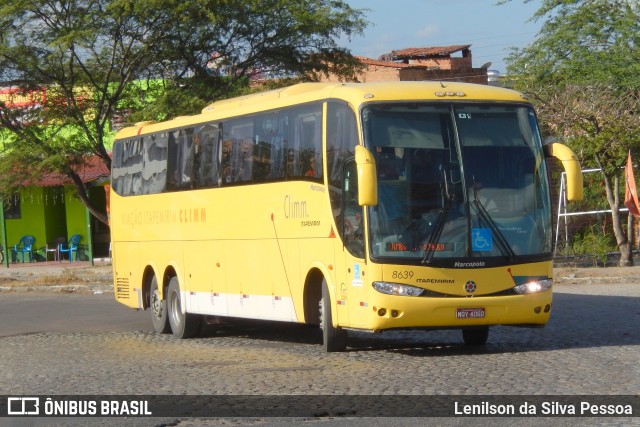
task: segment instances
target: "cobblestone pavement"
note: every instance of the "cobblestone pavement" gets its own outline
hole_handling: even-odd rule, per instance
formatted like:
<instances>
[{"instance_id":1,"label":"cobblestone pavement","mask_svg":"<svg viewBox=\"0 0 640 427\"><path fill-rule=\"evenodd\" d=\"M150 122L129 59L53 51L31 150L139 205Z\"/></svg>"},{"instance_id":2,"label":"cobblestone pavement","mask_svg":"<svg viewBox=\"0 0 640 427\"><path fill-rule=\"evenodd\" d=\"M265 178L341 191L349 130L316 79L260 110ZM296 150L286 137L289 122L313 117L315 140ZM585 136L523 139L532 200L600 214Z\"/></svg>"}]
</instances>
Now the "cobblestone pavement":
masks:
<instances>
[{"instance_id":1,"label":"cobblestone pavement","mask_svg":"<svg viewBox=\"0 0 640 427\"><path fill-rule=\"evenodd\" d=\"M493 328L486 349L471 350L461 345L460 331L407 331L378 334L351 333L347 353L327 354L322 352L318 330L304 326L273 323L253 323L218 326L204 338L178 341L169 335L157 335L150 332L41 334L0 338L0 358L5 369L0 378L0 388L17 393L145 394L528 394L637 394L640 389L639 349L640 285L583 286L568 285L556 289L552 321L545 329Z\"/></svg>"},{"instance_id":2,"label":"cobblestone pavement","mask_svg":"<svg viewBox=\"0 0 640 427\"><path fill-rule=\"evenodd\" d=\"M492 328L487 346L481 350L464 348L459 331L407 331L376 334L350 333L348 352L327 354L322 351L319 332L315 329L299 325L244 322L211 327L206 336L189 340L177 340L170 336L140 331L100 333L41 333L0 338L0 389L12 394L275 394L293 395L388 394L537 395L541 394L638 395L640 388L640 332L640 282L630 276L614 281L605 275L596 280L594 274L583 281L581 272L568 269L557 273L552 318L546 329ZM613 420L606 425L639 425L636 418L625 422Z\"/></svg>"}]
</instances>

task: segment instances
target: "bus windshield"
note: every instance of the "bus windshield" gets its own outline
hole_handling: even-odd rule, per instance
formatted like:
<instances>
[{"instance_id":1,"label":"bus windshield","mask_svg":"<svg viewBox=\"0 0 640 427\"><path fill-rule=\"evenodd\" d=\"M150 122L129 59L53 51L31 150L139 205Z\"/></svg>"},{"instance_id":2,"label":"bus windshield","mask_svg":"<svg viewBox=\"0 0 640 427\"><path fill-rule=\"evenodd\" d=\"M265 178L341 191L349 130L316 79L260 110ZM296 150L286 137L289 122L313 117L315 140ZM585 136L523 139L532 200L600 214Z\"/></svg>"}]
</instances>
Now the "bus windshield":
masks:
<instances>
[{"instance_id":1,"label":"bus windshield","mask_svg":"<svg viewBox=\"0 0 640 427\"><path fill-rule=\"evenodd\" d=\"M497 104L391 103L367 106L363 111L365 143L376 158L378 181L378 205L368 208L371 255L375 260L390 262L417 263L437 265L465 258L490 258L496 261L501 258L508 262L549 258L551 250L550 207L547 177L541 144L534 112L529 106Z\"/></svg>"}]
</instances>

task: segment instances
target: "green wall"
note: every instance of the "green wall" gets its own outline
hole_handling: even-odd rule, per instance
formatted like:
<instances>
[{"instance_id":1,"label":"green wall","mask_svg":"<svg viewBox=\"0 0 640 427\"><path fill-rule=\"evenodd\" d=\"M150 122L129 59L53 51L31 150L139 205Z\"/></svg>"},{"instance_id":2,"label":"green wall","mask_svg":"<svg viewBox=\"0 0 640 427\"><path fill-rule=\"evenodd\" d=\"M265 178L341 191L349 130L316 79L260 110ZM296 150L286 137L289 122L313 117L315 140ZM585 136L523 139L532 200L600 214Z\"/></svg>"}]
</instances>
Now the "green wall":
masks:
<instances>
[{"instance_id":1,"label":"green wall","mask_svg":"<svg viewBox=\"0 0 640 427\"><path fill-rule=\"evenodd\" d=\"M93 256L97 258L104 258L109 257L110 253L109 251L110 245L110 231L109 227L99 221L95 217L91 216L92 241L93 249ZM107 212L107 196L105 186L98 185L90 188L90 198L94 206L102 212Z\"/></svg>"},{"instance_id":2,"label":"green wall","mask_svg":"<svg viewBox=\"0 0 640 427\"><path fill-rule=\"evenodd\" d=\"M88 238L89 228L87 222L87 212L86 208L76 194L75 187L65 187L65 201L67 232L68 237L77 234L83 236L79 245L86 250L79 251L79 259L84 260L89 260L89 255L86 249L90 242ZM104 256L108 255L109 232L97 224L98 221L91 216L93 236L91 242L93 245L93 256ZM102 212L106 212L106 198L104 186L95 186L89 188L89 197L94 207Z\"/></svg>"},{"instance_id":3,"label":"green wall","mask_svg":"<svg viewBox=\"0 0 640 427\"><path fill-rule=\"evenodd\" d=\"M87 236L88 229L86 219L86 208L79 198L77 196L75 187L69 186L65 186L65 205L67 225L67 238L73 235L77 234L81 235L80 245L87 245L88 241ZM78 254L80 259L84 259L87 257L80 254Z\"/></svg>"},{"instance_id":4,"label":"green wall","mask_svg":"<svg viewBox=\"0 0 640 427\"><path fill-rule=\"evenodd\" d=\"M75 234L79 234L83 237L81 242L86 243L87 241L86 207L84 205L76 195L75 187L67 186L65 188L65 206L67 222L67 232L69 237Z\"/></svg>"},{"instance_id":5,"label":"green wall","mask_svg":"<svg viewBox=\"0 0 640 427\"><path fill-rule=\"evenodd\" d=\"M45 204L44 217L46 233L46 242L53 244L57 238L66 237L67 235L67 230L65 214L65 208L64 191L63 187L47 187L42 190L45 198Z\"/></svg>"},{"instance_id":6,"label":"green wall","mask_svg":"<svg viewBox=\"0 0 640 427\"><path fill-rule=\"evenodd\" d=\"M5 219L8 249L5 253L11 255L11 248L25 235L32 235L36 238L35 247L38 251L35 260L44 261L44 249L47 243L53 244L57 238L63 237L67 242L69 237L75 234L81 235L79 259L88 260L90 256L86 246L91 242L88 238L87 211L84 205L76 195L75 187L71 186L63 187L29 187L20 191L21 209L21 219ZM103 256L108 255L109 233L108 227L100 224L92 217L94 255ZM89 196L96 208L106 213L106 198L104 186L90 187Z\"/></svg>"},{"instance_id":7,"label":"green wall","mask_svg":"<svg viewBox=\"0 0 640 427\"><path fill-rule=\"evenodd\" d=\"M48 242L53 242L57 237L66 236L65 206L64 193L61 187L42 188L38 187L30 187L20 190L20 197L21 219L6 219L7 240L8 248L7 254L11 255L10 249L19 242L20 238L25 235L32 235L36 238L35 249L43 249ZM39 253L36 258L43 260L43 253Z\"/></svg>"}]
</instances>

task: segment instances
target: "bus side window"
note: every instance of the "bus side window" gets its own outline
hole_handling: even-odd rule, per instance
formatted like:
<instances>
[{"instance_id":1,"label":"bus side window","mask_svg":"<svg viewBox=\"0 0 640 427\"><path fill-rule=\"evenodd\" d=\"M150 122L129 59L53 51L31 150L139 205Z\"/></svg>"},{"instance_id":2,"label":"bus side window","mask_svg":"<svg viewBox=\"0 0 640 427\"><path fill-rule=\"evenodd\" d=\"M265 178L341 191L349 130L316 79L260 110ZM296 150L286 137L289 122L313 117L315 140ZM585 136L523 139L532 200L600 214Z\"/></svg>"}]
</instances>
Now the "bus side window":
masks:
<instances>
[{"instance_id":1,"label":"bus side window","mask_svg":"<svg viewBox=\"0 0 640 427\"><path fill-rule=\"evenodd\" d=\"M277 131L269 136L270 137L266 140L271 142L271 178L280 180L285 178L286 174L287 150L287 144L289 128L288 121L289 117L285 114L279 114L277 122Z\"/></svg>"},{"instance_id":2,"label":"bus side window","mask_svg":"<svg viewBox=\"0 0 640 427\"><path fill-rule=\"evenodd\" d=\"M233 182L250 182L252 176L253 154L252 140L248 138L240 139L242 138L234 139L234 143L232 147L232 158L231 162L232 166Z\"/></svg>"},{"instance_id":3,"label":"bus side window","mask_svg":"<svg viewBox=\"0 0 640 427\"><path fill-rule=\"evenodd\" d=\"M194 153L193 128L187 128L170 132L168 140L168 156L170 160L167 169L167 190L172 191L189 189L193 188L194 182Z\"/></svg>"},{"instance_id":4,"label":"bus side window","mask_svg":"<svg viewBox=\"0 0 640 427\"><path fill-rule=\"evenodd\" d=\"M336 102L328 102L327 131L327 158L329 181L330 185L339 188L341 185L344 163L346 159L354 155L354 148L358 143L355 114L347 105Z\"/></svg>"},{"instance_id":5,"label":"bus side window","mask_svg":"<svg viewBox=\"0 0 640 427\"><path fill-rule=\"evenodd\" d=\"M254 147L253 182L255 183L278 180L285 178L285 149L287 126L287 118L286 114L274 113L270 113L256 117L256 123L257 135Z\"/></svg>"},{"instance_id":6,"label":"bus side window","mask_svg":"<svg viewBox=\"0 0 640 427\"><path fill-rule=\"evenodd\" d=\"M230 182L230 156L232 141L228 139L223 139L221 143L221 163L220 161L221 168L220 177L222 186Z\"/></svg>"},{"instance_id":7,"label":"bus side window","mask_svg":"<svg viewBox=\"0 0 640 427\"><path fill-rule=\"evenodd\" d=\"M195 155L194 166L196 178L196 187L200 188L215 187L220 185L219 169L220 161L220 135L219 126L212 124L207 124L196 130L194 138L195 144Z\"/></svg>"},{"instance_id":8,"label":"bus side window","mask_svg":"<svg viewBox=\"0 0 640 427\"><path fill-rule=\"evenodd\" d=\"M222 185L236 183L251 182L252 178L253 154L253 144L254 126L253 119L242 119L223 123L222 164Z\"/></svg>"},{"instance_id":9,"label":"bus side window","mask_svg":"<svg viewBox=\"0 0 640 427\"><path fill-rule=\"evenodd\" d=\"M289 178L296 177L301 177L314 179L318 179L322 178L322 114L321 105L316 106L293 109L293 135L290 146L288 147L287 170L287 175Z\"/></svg>"},{"instance_id":10,"label":"bus side window","mask_svg":"<svg viewBox=\"0 0 640 427\"><path fill-rule=\"evenodd\" d=\"M266 141L260 141L258 144L254 145L253 156L253 183L265 182L269 179L271 172L271 147Z\"/></svg>"},{"instance_id":11,"label":"bus side window","mask_svg":"<svg viewBox=\"0 0 640 427\"><path fill-rule=\"evenodd\" d=\"M114 148L113 183L115 191L122 196L141 194L141 187L143 163L143 147L142 138L138 137L118 142Z\"/></svg>"},{"instance_id":12,"label":"bus side window","mask_svg":"<svg viewBox=\"0 0 640 427\"><path fill-rule=\"evenodd\" d=\"M345 170L345 161L354 156L355 148L358 143L355 114L345 103L337 102L329 102L327 110L327 169L330 201L338 233L345 243L353 237L352 228L345 223L343 212L348 207L350 211L354 206L349 205L343 198L343 178ZM349 219L347 214L347 219L350 225L353 218ZM345 233L350 234L346 237Z\"/></svg>"},{"instance_id":13,"label":"bus side window","mask_svg":"<svg viewBox=\"0 0 640 427\"><path fill-rule=\"evenodd\" d=\"M178 185L180 189L189 189L193 187L194 181L194 148L195 148L193 136L193 128L188 128L180 131L179 158L179 166L180 172L178 176Z\"/></svg>"},{"instance_id":14,"label":"bus side window","mask_svg":"<svg viewBox=\"0 0 640 427\"><path fill-rule=\"evenodd\" d=\"M163 192L165 190L167 174L167 157L168 153L167 140L167 133L152 135L148 135L143 138L144 144L144 165L142 177L142 183L141 194L154 194Z\"/></svg>"}]
</instances>

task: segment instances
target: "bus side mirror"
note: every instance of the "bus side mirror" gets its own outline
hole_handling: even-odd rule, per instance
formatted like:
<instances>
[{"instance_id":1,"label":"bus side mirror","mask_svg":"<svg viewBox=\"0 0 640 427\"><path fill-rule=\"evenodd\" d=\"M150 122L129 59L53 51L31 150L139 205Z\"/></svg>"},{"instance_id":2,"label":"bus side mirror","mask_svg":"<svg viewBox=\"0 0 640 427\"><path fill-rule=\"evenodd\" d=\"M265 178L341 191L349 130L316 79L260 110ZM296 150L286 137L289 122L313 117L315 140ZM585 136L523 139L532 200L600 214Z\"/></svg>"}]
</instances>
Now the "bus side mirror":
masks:
<instances>
[{"instance_id":1,"label":"bus side mirror","mask_svg":"<svg viewBox=\"0 0 640 427\"><path fill-rule=\"evenodd\" d=\"M355 148L355 159L357 168L358 180L358 202L360 206L374 206L378 204L377 185L377 178L375 158L371 152L363 146L357 145Z\"/></svg>"},{"instance_id":2,"label":"bus side mirror","mask_svg":"<svg viewBox=\"0 0 640 427\"><path fill-rule=\"evenodd\" d=\"M568 201L578 201L583 199L583 177L580 164L575 153L565 145L557 143L553 143L545 146L545 153L547 157L554 157L561 161L565 170L566 176L566 193Z\"/></svg>"}]
</instances>

